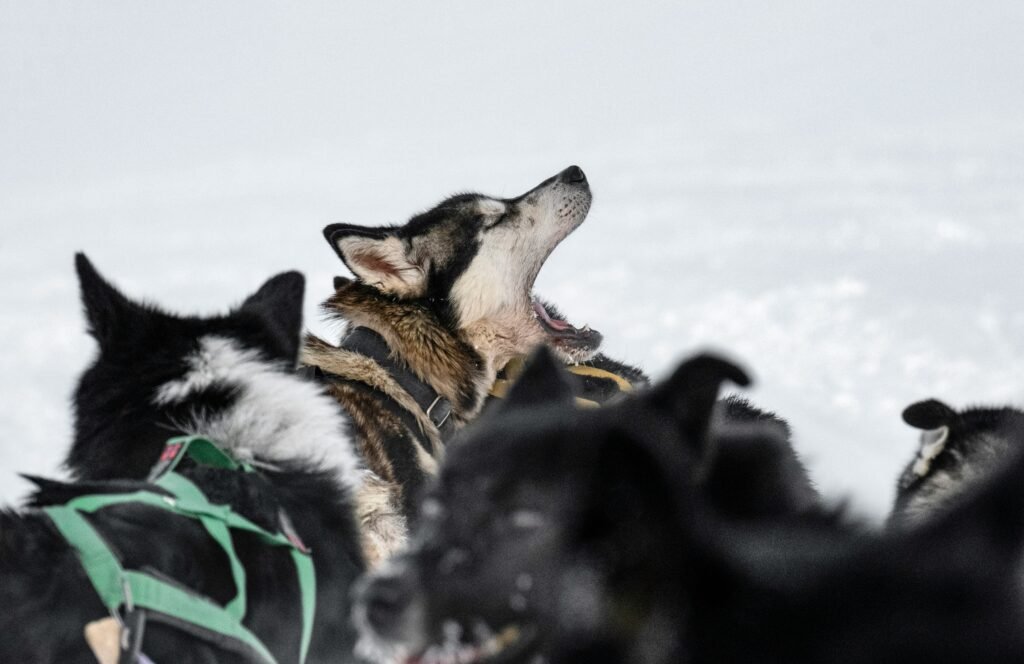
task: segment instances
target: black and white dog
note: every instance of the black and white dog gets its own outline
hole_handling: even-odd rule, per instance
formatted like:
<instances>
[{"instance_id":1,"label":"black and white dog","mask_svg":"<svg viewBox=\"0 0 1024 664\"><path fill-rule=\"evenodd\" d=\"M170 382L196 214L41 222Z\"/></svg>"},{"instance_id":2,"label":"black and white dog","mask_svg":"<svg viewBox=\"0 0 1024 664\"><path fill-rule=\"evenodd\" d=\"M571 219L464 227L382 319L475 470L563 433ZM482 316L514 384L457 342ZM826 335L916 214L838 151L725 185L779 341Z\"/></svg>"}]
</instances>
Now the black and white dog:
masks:
<instances>
[{"instance_id":1,"label":"black and white dog","mask_svg":"<svg viewBox=\"0 0 1024 664\"><path fill-rule=\"evenodd\" d=\"M226 505L268 531L277 529L280 510L288 514L298 535L312 551L318 599L309 662L352 661L354 635L350 625L350 586L364 569L351 497L362 477L344 422L331 398L294 372L300 343L303 276L293 272L274 277L229 314L205 318L179 316L130 300L107 282L81 253L76 262L89 327L99 346L98 357L81 378L75 397L75 440L66 463L78 482L69 484L41 480L28 510L0 512L0 655L2 662L95 662L82 633L86 624L104 617L106 612L75 553L38 508L85 494L123 492L147 487L144 479L172 435L202 434L260 470L252 474L194 465L181 470L214 503ZM235 592L226 558L197 521L136 503L105 508L89 518L127 567L148 569L224 604ZM298 660L301 620L295 570L286 551L270 549L248 533L238 531L232 539L247 574L248 608L245 623L281 662ZM152 621L146 628L142 650L155 662L252 662L251 656L190 637L172 625Z\"/></svg>"},{"instance_id":2,"label":"black and white dog","mask_svg":"<svg viewBox=\"0 0 1024 664\"><path fill-rule=\"evenodd\" d=\"M903 412L904 422L921 431L919 448L914 458L904 469L897 484L897 494L891 520L895 524L909 525L920 522L960 500L965 493L983 483L1017 454L1024 452L1024 411L1010 407L991 408L975 407L958 411L935 398L909 405Z\"/></svg>"}]
</instances>

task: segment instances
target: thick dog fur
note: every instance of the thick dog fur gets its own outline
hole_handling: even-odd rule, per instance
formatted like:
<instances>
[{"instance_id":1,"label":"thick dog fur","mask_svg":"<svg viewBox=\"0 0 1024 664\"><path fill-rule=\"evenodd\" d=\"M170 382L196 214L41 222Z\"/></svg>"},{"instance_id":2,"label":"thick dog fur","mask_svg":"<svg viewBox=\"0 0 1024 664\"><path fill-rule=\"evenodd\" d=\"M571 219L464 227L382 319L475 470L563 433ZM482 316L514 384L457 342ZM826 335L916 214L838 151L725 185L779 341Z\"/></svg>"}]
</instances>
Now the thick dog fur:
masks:
<instances>
[{"instance_id":1,"label":"thick dog fur","mask_svg":"<svg viewBox=\"0 0 1024 664\"><path fill-rule=\"evenodd\" d=\"M903 413L903 419L909 425L921 430L919 449L915 457L904 469L897 484L897 494L891 520L895 524L908 525L918 523L962 499L963 494L981 484L1024 448L1024 412L1011 407L993 408L975 407L957 411L939 400L929 399L908 406Z\"/></svg>"},{"instance_id":2,"label":"thick dog fur","mask_svg":"<svg viewBox=\"0 0 1024 664\"><path fill-rule=\"evenodd\" d=\"M364 653L386 662L395 657L433 663L453 654L467 661L502 651L501 661L529 661L536 654L548 654L563 633L574 633L606 617L600 589L617 580L605 578L600 560L588 559L593 552L574 549L578 540L613 533L617 541L606 552L636 575L621 592L642 594L669 580L650 577L644 569L669 567L668 560L655 567L652 556L663 556L653 532L646 532L637 517L652 512L674 521L676 498L665 495L650 503L646 492L628 493L624 486L601 486L605 464L632 472L650 461L648 454L632 460L620 444L631 438L665 440L695 458L704 449L718 385L725 377L741 383L747 380L740 370L712 358L698 358L679 371L667 385L598 410L573 409L571 384L544 353L523 374L505 401L467 431L468 441L453 442L435 488L423 504L418 534L411 550L373 576L362 593L358 611ZM678 456L667 455L664 461L675 464ZM613 511L600 514L597 503ZM672 493L686 487L661 487ZM640 528L625 527L627 519Z\"/></svg>"},{"instance_id":3,"label":"thick dog fur","mask_svg":"<svg viewBox=\"0 0 1024 664\"><path fill-rule=\"evenodd\" d=\"M714 463L703 488L708 500L721 512L737 519L756 519L787 514L802 514L818 505L820 496L804 465L792 445L790 428L787 422L774 413L763 411L742 397L731 395L717 402L712 423L710 449L704 453L713 455ZM737 487L744 487L744 491L737 491Z\"/></svg>"},{"instance_id":4,"label":"thick dog fur","mask_svg":"<svg viewBox=\"0 0 1024 664\"><path fill-rule=\"evenodd\" d=\"M383 661L398 657L411 662L532 662L539 655L552 662L924 662L1021 661L1024 651L1024 616L1016 574L1024 533L1024 458L1016 458L1005 471L942 517L914 531L874 532L806 503L800 476L789 497L758 511L758 501L794 476L783 433L772 421L745 424L725 435L709 434L715 389L724 378L744 383L743 373L713 358L696 358L655 389L598 411L564 411L570 392L560 385L556 364L538 359L500 410L469 427L465 442L455 443L426 502L412 549L367 579L355 608L364 652ZM728 496L722 474L754 480L732 484Z\"/></svg>"},{"instance_id":5,"label":"thick dog fur","mask_svg":"<svg viewBox=\"0 0 1024 664\"><path fill-rule=\"evenodd\" d=\"M451 404L451 420L457 429L477 416L499 371L512 358L526 354L539 344L550 344L565 360L582 361L592 356L601 340L599 333L556 319L531 293L533 283L550 252L584 220L592 200L588 182L579 167L571 167L516 198L499 199L477 194L456 195L400 226L371 228L341 224L329 225L323 233L356 280L335 279L335 293L323 305L328 316L354 327L366 327L384 338L392 356ZM350 431L373 476L357 497L368 560L374 565L405 545L404 531L416 514L416 498L442 458L445 441L424 410L370 358L312 336L303 348L302 362L327 374L330 392L350 418Z\"/></svg>"},{"instance_id":6,"label":"thick dog fur","mask_svg":"<svg viewBox=\"0 0 1024 664\"><path fill-rule=\"evenodd\" d=\"M128 300L97 273L82 254L76 261L90 330L99 344L99 355L81 379L75 398L75 439L66 464L80 483L68 484L41 481L31 507L62 502L76 495L128 490L139 486L171 435L206 435L261 469L251 475L185 465L182 471L215 502L225 504L264 527L276 531L278 507L286 509L298 534L311 549L316 572L318 602L309 662L351 660L354 640L349 621L349 586L364 569L351 495L360 488L361 476L355 454L333 401L317 387L294 374L300 336L303 278L295 272L273 278L231 314L212 318L180 317ZM0 601L8 609L0 614L0 662L95 662L81 633L86 624L106 615L74 552L41 513L32 509L0 513ZM225 601L235 593L225 557L197 522L137 504L105 508L90 519L129 567L148 566L216 600ZM247 572L248 606L246 623L282 662L297 660L301 624L295 570L285 550L267 548L246 532L235 534L235 546ZM250 661L154 621L145 631L144 652L157 662L237 662Z\"/></svg>"}]
</instances>

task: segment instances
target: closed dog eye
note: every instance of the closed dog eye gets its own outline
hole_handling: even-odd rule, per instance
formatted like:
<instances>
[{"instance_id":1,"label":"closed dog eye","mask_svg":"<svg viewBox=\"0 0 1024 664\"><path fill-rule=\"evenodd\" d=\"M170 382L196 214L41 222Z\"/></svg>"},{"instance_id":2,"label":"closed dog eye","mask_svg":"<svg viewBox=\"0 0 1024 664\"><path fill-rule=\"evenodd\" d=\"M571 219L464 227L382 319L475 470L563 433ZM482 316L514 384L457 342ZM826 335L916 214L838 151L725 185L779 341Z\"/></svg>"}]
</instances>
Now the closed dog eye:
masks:
<instances>
[{"instance_id":1,"label":"closed dog eye","mask_svg":"<svg viewBox=\"0 0 1024 664\"><path fill-rule=\"evenodd\" d=\"M511 215L507 212L505 212L491 221L485 225L485 230L490 230L502 224L511 219Z\"/></svg>"}]
</instances>

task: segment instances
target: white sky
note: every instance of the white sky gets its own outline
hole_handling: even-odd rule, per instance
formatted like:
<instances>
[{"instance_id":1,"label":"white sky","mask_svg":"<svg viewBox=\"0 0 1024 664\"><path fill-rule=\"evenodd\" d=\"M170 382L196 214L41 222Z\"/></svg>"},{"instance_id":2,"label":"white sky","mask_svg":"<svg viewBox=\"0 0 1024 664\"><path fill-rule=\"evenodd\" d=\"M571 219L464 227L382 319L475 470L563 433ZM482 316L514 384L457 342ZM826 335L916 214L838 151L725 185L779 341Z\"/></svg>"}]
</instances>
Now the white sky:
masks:
<instances>
[{"instance_id":1,"label":"white sky","mask_svg":"<svg viewBox=\"0 0 1024 664\"><path fill-rule=\"evenodd\" d=\"M413 153L443 153L440 139L507 146L538 140L567 146L650 124L684 121L695 127L741 122L796 127L827 133L841 127L1018 118L1024 105L1020 66L1024 59L1024 4L1016 1L866 0L855 2L717 0L693 2L396 2L22 2L0 1L0 178L5 184L89 177L207 161L227 155L267 156L326 146L341 151L376 131L400 136Z\"/></svg>"}]
</instances>

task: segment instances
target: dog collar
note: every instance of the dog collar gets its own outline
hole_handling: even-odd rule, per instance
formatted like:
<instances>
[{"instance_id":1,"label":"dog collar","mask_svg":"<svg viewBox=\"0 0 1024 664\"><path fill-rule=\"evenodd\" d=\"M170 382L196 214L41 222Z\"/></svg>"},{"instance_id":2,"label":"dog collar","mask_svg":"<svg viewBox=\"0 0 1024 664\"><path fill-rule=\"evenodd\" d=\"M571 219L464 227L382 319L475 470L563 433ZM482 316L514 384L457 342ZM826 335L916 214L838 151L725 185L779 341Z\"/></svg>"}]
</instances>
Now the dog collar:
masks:
<instances>
[{"instance_id":1,"label":"dog collar","mask_svg":"<svg viewBox=\"0 0 1024 664\"><path fill-rule=\"evenodd\" d=\"M340 344L341 348L366 356L378 363L416 402L438 430L443 440L454 426L451 418L452 406L450 401L442 396L438 392L412 372L404 362L393 354L387 343L381 335L366 327L354 327Z\"/></svg>"}]
</instances>

